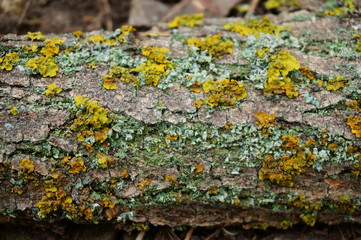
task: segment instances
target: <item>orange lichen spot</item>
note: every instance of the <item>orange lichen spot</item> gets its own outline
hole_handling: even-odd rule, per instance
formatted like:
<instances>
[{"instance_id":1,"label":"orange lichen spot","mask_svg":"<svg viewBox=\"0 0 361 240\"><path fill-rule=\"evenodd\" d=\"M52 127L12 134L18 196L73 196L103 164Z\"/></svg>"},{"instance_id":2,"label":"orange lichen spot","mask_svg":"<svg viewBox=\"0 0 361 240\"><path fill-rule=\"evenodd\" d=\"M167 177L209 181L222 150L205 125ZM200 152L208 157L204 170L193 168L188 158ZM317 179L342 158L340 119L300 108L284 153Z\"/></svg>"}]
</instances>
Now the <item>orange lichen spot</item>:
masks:
<instances>
[{"instance_id":1,"label":"orange lichen spot","mask_svg":"<svg viewBox=\"0 0 361 240\"><path fill-rule=\"evenodd\" d=\"M354 212L356 208L355 203L353 203L349 197L350 196L345 195L341 195L338 201L335 201L335 205L334 205L336 209L346 212L349 212L350 214L354 213Z\"/></svg>"},{"instance_id":2,"label":"orange lichen spot","mask_svg":"<svg viewBox=\"0 0 361 240\"><path fill-rule=\"evenodd\" d=\"M59 209L63 209L64 210L73 212L75 207L71 205L73 201L71 197L67 196L67 194L64 190L64 189L60 187L50 186L52 187L45 188L45 193L42 197L41 201L36 204L37 208L38 206L41 217L46 217L46 215Z\"/></svg>"},{"instance_id":3,"label":"orange lichen spot","mask_svg":"<svg viewBox=\"0 0 361 240\"><path fill-rule=\"evenodd\" d=\"M52 77L56 76L58 69L59 69L55 62L53 58L49 57L42 56L40 57L35 57L30 59L26 62L25 66L32 69L33 71L37 71L38 73L44 77Z\"/></svg>"},{"instance_id":4,"label":"orange lichen spot","mask_svg":"<svg viewBox=\"0 0 361 240\"><path fill-rule=\"evenodd\" d=\"M359 146L348 146L347 151L347 153L356 154L358 157L358 162L354 164L352 173L356 176L358 177L360 175L361 171L361 147Z\"/></svg>"},{"instance_id":5,"label":"orange lichen spot","mask_svg":"<svg viewBox=\"0 0 361 240\"><path fill-rule=\"evenodd\" d=\"M143 190L145 187L149 186L152 182L152 180L148 178L144 179L142 179L138 184L137 186L139 190Z\"/></svg>"},{"instance_id":6,"label":"orange lichen spot","mask_svg":"<svg viewBox=\"0 0 361 240\"><path fill-rule=\"evenodd\" d=\"M79 38L83 36L83 32L79 30L78 31L74 31L73 34L73 36Z\"/></svg>"},{"instance_id":7,"label":"orange lichen spot","mask_svg":"<svg viewBox=\"0 0 361 240\"><path fill-rule=\"evenodd\" d=\"M112 121L108 115L108 111L103 108L99 106L98 102L94 100L90 100L80 95L79 95L74 98L74 105L82 110L77 112L77 116L72 125L70 129L77 133L77 139L82 142L89 137L93 135L96 142L102 143L108 138L107 134L110 129L106 126ZM92 143L87 147L91 150Z\"/></svg>"},{"instance_id":8,"label":"orange lichen spot","mask_svg":"<svg viewBox=\"0 0 361 240\"><path fill-rule=\"evenodd\" d=\"M24 160L23 158L19 164L20 169L22 173L33 173L35 169L35 167L34 163L30 160L26 158L24 158Z\"/></svg>"},{"instance_id":9,"label":"orange lichen spot","mask_svg":"<svg viewBox=\"0 0 361 240\"><path fill-rule=\"evenodd\" d=\"M174 185L177 183L176 179L172 176L166 176L165 178L165 182L166 181Z\"/></svg>"},{"instance_id":10,"label":"orange lichen spot","mask_svg":"<svg viewBox=\"0 0 361 240\"><path fill-rule=\"evenodd\" d=\"M264 16L260 20L254 19L250 19L246 22L241 20L235 23L233 22L228 23L224 25L224 29L232 32L236 32L242 35L246 35L247 36L251 34L255 35L255 37L259 37L261 33L268 34L273 34L276 36L280 36L280 33L289 29L288 27L284 26L278 26L273 24L268 18Z\"/></svg>"},{"instance_id":11,"label":"orange lichen spot","mask_svg":"<svg viewBox=\"0 0 361 240\"><path fill-rule=\"evenodd\" d=\"M6 53L5 56L1 57L0 58L0 69L7 70L7 71L11 71L13 68L14 64L18 62L19 58L18 53L16 52L12 52L10 53Z\"/></svg>"},{"instance_id":12,"label":"orange lichen spot","mask_svg":"<svg viewBox=\"0 0 361 240\"><path fill-rule=\"evenodd\" d=\"M326 85L326 90L331 91L336 91L345 87L345 86L346 81L343 76L338 76L334 79L328 79L326 83L323 84Z\"/></svg>"},{"instance_id":13,"label":"orange lichen spot","mask_svg":"<svg viewBox=\"0 0 361 240\"><path fill-rule=\"evenodd\" d=\"M353 100L355 101L347 102L346 105L347 107L352 108L356 111L359 111L360 109L360 105L358 101L357 100Z\"/></svg>"},{"instance_id":14,"label":"orange lichen spot","mask_svg":"<svg viewBox=\"0 0 361 240\"><path fill-rule=\"evenodd\" d=\"M69 173L73 174L77 174L81 172L82 171L86 171L86 167L84 161L81 157L78 157L71 159L67 164L70 166Z\"/></svg>"},{"instance_id":15,"label":"orange lichen spot","mask_svg":"<svg viewBox=\"0 0 361 240\"><path fill-rule=\"evenodd\" d=\"M311 70L308 68L303 66L302 65L299 69L302 75L306 77L308 80L312 80L316 78L315 77Z\"/></svg>"},{"instance_id":16,"label":"orange lichen spot","mask_svg":"<svg viewBox=\"0 0 361 240\"><path fill-rule=\"evenodd\" d=\"M304 149L300 148L299 144L299 140L297 137L290 135L282 136L283 144L282 146L285 150L293 152L291 155L284 154L280 159L276 159L271 155L266 155L263 162L261 170L259 172L259 179L264 180L268 179L273 183L283 186L292 187L294 183L294 178L298 175L305 171L311 166L315 163L316 155L309 152L304 152Z\"/></svg>"},{"instance_id":17,"label":"orange lichen spot","mask_svg":"<svg viewBox=\"0 0 361 240\"><path fill-rule=\"evenodd\" d=\"M300 217L305 224L309 226L314 226L316 222L317 218L317 215L311 214L301 214Z\"/></svg>"},{"instance_id":18,"label":"orange lichen spot","mask_svg":"<svg viewBox=\"0 0 361 240\"><path fill-rule=\"evenodd\" d=\"M236 101L239 101L247 97L247 94L243 84L238 82L237 80L229 79L223 79L219 81L214 81L208 80L202 84L203 91L210 94L208 98L202 101L194 102L197 106L201 106L201 104L206 104L212 107L219 106L219 105L233 107L236 105Z\"/></svg>"},{"instance_id":19,"label":"orange lichen spot","mask_svg":"<svg viewBox=\"0 0 361 240\"><path fill-rule=\"evenodd\" d=\"M128 178L131 176L127 173L129 172L125 169L122 169L120 175L120 177L126 179L124 178Z\"/></svg>"},{"instance_id":20,"label":"orange lichen spot","mask_svg":"<svg viewBox=\"0 0 361 240\"><path fill-rule=\"evenodd\" d=\"M214 195L218 193L220 191L216 188L210 188L208 191L208 192L210 195Z\"/></svg>"},{"instance_id":21,"label":"orange lichen spot","mask_svg":"<svg viewBox=\"0 0 361 240\"><path fill-rule=\"evenodd\" d=\"M203 24L202 23L204 14L202 13L198 13L194 14L187 14L180 16L175 17L174 19L168 22L168 26L171 28L177 28L180 26L194 27L194 26Z\"/></svg>"},{"instance_id":22,"label":"orange lichen spot","mask_svg":"<svg viewBox=\"0 0 361 240\"><path fill-rule=\"evenodd\" d=\"M328 149L329 147L332 151L336 151L338 147L338 144L334 143L330 143L329 145L328 143Z\"/></svg>"},{"instance_id":23,"label":"orange lichen spot","mask_svg":"<svg viewBox=\"0 0 361 240\"><path fill-rule=\"evenodd\" d=\"M102 168L106 168L114 165L114 157L102 153L98 153L96 156L97 160L99 164Z\"/></svg>"},{"instance_id":24,"label":"orange lichen spot","mask_svg":"<svg viewBox=\"0 0 361 240\"><path fill-rule=\"evenodd\" d=\"M297 150L300 148L299 145L300 139L293 135L285 135L281 137L282 141L283 141L283 145L282 145L285 149L290 151Z\"/></svg>"},{"instance_id":25,"label":"orange lichen spot","mask_svg":"<svg viewBox=\"0 0 361 240\"><path fill-rule=\"evenodd\" d=\"M193 101L193 105L197 108L201 108L202 104L203 106L203 101L201 100L197 100L199 99Z\"/></svg>"},{"instance_id":26,"label":"orange lichen spot","mask_svg":"<svg viewBox=\"0 0 361 240\"><path fill-rule=\"evenodd\" d=\"M44 39L46 37L40 32L28 32L27 34L27 38L31 40L31 41L40 40Z\"/></svg>"},{"instance_id":27,"label":"orange lichen spot","mask_svg":"<svg viewBox=\"0 0 361 240\"><path fill-rule=\"evenodd\" d=\"M172 141L176 141L178 139L178 135L169 135L169 134L164 138L167 140Z\"/></svg>"},{"instance_id":28,"label":"orange lichen spot","mask_svg":"<svg viewBox=\"0 0 361 240\"><path fill-rule=\"evenodd\" d=\"M203 166L202 166L198 164L195 165L195 170L193 170L197 173L201 173L204 169Z\"/></svg>"},{"instance_id":29,"label":"orange lichen spot","mask_svg":"<svg viewBox=\"0 0 361 240\"><path fill-rule=\"evenodd\" d=\"M281 222L277 224L276 228L279 229L285 230L289 228L292 228L293 224L292 222L287 220L285 220L281 221Z\"/></svg>"},{"instance_id":30,"label":"orange lichen spot","mask_svg":"<svg viewBox=\"0 0 361 240\"><path fill-rule=\"evenodd\" d=\"M129 70L126 68L121 67L117 66L112 66L109 70L108 74L106 74L103 78L103 86L104 88L109 90L113 90L117 89L116 81L120 81L128 83L132 82L134 87L138 87L140 82L140 79L131 74Z\"/></svg>"},{"instance_id":31,"label":"orange lichen spot","mask_svg":"<svg viewBox=\"0 0 361 240\"><path fill-rule=\"evenodd\" d=\"M269 128L272 127L276 126L277 124L275 121L276 115L274 114L268 114L264 112L258 112L260 113L256 113L254 116L258 121L255 123L258 125L259 129L261 129L264 135L267 136L270 134Z\"/></svg>"},{"instance_id":32,"label":"orange lichen spot","mask_svg":"<svg viewBox=\"0 0 361 240\"><path fill-rule=\"evenodd\" d=\"M227 123L222 127L226 130L229 130L233 125L234 127L234 124L229 122Z\"/></svg>"},{"instance_id":33,"label":"orange lichen spot","mask_svg":"<svg viewBox=\"0 0 361 240\"><path fill-rule=\"evenodd\" d=\"M50 97L58 94L62 92L62 89L58 87L56 83L53 83L48 85L46 90L44 92L46 96Z\"/></svg>"},{"instance_id":34,"label":"orange lichen spot","mask_svg":"<svg viewBox=\"0 0 361 240\"><path fill-rule=\"evenodd\" d=\"M103 205L105 207L110 208L114 208L116 204L114 201L115 200L113 200L108 197L104 197L102 200L101 205Z\"/></svg>"},{"instance_id":35,"label":"orange lichen spot","mask_svg":"<svg viewBox=\"0 0 361 240\"><path fill-rule=\"evenodd\" d=\"M196 93L200 93L201 91L201 85L202 85L198 80L194 82L189 88L189 90Z\"/></svg>"},{"instance_id":36,"label":"orange lichen spot","mask_svg":"<svg viewBox=\"0 0 361 240\"><path fill-rule=\"evenodd\" d=\"M14 116L20 113L17 108L16 106L9 106L8 109L10 114Z\"/></svg>"},{"instance_id":37,"label":"orange lichen spot","mask_svg":"<svg viewBox=\"0 0 361 240\"><path fill-rule=\"evenodd\" d=\"M353 134L354 133L358 139L359 138L361 137L361 115L357 115L352 117L350 116L349 116L346 122L350 127Z\"/></svg>"},{"instance_id":38,"label":"orange lichen spot","mask_svg":"<svg viewBox=\"0 0 361 240\"><path fill-rule=\"evenodd\" d=\"M142 50L142 55L147 57L147 61L141 64L135 68L130 70L130 73L142 73L146 79L146 84L150 85L157 86L159 82L163 76L168 75L167 70L173 69L173 64L167 60L165 54L170 50L166 48L148 47L144 46Z\"/></svg>"},{"instance_id":39,"label":"orange lichen spot","mask_svg":"<svg viewBox=\"0 0 361 240\"><path fill-rule=\"evenodd\" d=\"M200 50L198 51L203 51L207 50L208 54L212 55L212 56L221 58L223 54L230 54L234 51L232 50L233 42L230 40L221 40L221 34L211 36L207 36L203 39L199 38L191 38L187 40L187 45L192 45L198 48Z\"/></svg>"},{"instance_id":40,"label":"orange lichen spot","mask_svg":"<svg viewBox=\"0 0 361 240\"><path fill-rule=\"evenodd\" d=\"M290 206L300 209L306 210L308 211L312 211L316 210L317 211L321 209L322 205L322 201L311 201L307 200L304 194L300 194L293 197L290 203Z\"/></svg>"},{"instance_id":41,"label":"orange lichen spot","mask_svg":"<svg viewBox=\"0 0 361 240\"><path fill-rule=\"evenodd\" d=\"M295 57L290 54L290 52L282 49L274 55L270 57L271 63L268 70L268 79L264 86L264 93L284 94L290 98L298 96L298 89L294 85L290 77L289 78L289 73L300 68L300 64Z\"/></svg>"}]
</instances>

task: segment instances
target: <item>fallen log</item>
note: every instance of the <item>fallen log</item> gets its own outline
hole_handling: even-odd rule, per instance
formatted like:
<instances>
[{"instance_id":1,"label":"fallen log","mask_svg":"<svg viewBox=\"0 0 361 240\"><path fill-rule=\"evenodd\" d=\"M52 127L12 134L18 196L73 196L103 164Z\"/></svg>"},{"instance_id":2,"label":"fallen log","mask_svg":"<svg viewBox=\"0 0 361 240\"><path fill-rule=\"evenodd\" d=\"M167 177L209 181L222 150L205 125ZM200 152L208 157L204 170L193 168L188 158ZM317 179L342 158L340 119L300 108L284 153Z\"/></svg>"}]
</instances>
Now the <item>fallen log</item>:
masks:
<instances>
[{"instance_id":1,"label":"fallen log","mask_svg":"<svg viewBox=\"0 0 361 240\"><path fill-rule=\"evenodd\" d=\"M50 222L66 219L79 223L117 222L127 225L132 223L144 230L148 224L172 226L207 226L240 224L245 227L264 228L269 226L286 228L298 223L313 225L317 222L329 224L361 221L361 191L359 182L361 148L360 143L360 46L361 38L357 31L361 23L360 18L316 17L304 11L282 17L272 17L238 23L238 19L209 19L193 27L160 25L147 32L136 32L130 25L113 32L74 33L57 36L44 36L40 33L30 33L26 36L8 35L0 37L0 82L1 86L0 129L0 202L1 222L9 222L10 218L39 220Z\"/></svg>"}]
</instances>

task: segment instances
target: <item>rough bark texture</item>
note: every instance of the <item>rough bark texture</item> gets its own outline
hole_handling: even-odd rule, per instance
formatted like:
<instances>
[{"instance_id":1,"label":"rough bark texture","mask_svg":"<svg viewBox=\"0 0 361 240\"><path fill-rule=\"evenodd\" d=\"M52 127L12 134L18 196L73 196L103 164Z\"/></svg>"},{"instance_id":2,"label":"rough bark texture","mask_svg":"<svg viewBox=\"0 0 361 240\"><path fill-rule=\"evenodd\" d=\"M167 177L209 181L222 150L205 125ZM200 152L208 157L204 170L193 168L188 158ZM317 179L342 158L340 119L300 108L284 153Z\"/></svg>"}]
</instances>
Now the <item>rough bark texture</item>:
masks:
<instances>
[{"instance_id":1,"label":"rough bark texture","mask_svg":"<svg viewBox=\"0 0 361 240\"><path fill-rule=\"evenodd\" d=\"M33 44L25 36L7 35L0 38L1 57L8 52L19 52L20 59L11 71L0 71L0 202L1 222L7 222L10 218L33 219L48 221L67 218L77 222L102 222L137 223L139 228L145 227L141 223L173 226L207 226L241 224L246 227L264 228L270 226L285 228L293 224L304 222L313 226L314 221L330 224L361 221L361 190L358 174L360 170L359 155L360 142L347 123L347 119L356 119L359 110L347 103L360 100L360 53L356 51L355 27L361 27L360 18L315 17L305 11L282 17L269 16L273 23L291 26L288 37L262 36L258 39L227 31L222 28L231 19L217 19L204 21L203 25L193 28L181 27L174 31L164 26L156 26L149 32L158 34L156 38L141 32L127 38L128 43L108 44L94 44L86 39L99 33L109 37L116 34L107 32L85 34L82 40L69 35L60 36L64 41L60 53L54 57L59 69L55 77L44 77L24 66L28 59L41 53L28 53L20 46ZM102 79L113 65L134 69L147 59L141 53L142 46L153 46L169 48L166 57L173 65L155 86L145 84L147 74L131 72L133 78L140 77L140 88L132 84L116 80L117 90L104 89ZM271 56L275 56L282 49L289 51L302 66L309 68L315 79L296 69L289 75L299 95L290 98L282 94L264 93L263 89L268 79L267 71L272 63ZM210 106L205 103L199 108L195 107L194 100L205 101L212 93L204 93L201 83L198 93L190 90L196 81L203 83L209 80L219 81L225 78L234 79L245 84L248 97L236 102L234 106ZM233 41L233 53L215 59L187 45L182 39L218 34ZM109 119L97 127L83 123L76 127L75 121L95 113L87 103L75 105L74 98L79 95L99 102L95 109L104 108ZM261 127L254 115L261 112L275 115L274 123ZM326 90L337 76L344 76L343 86L336 91ZM47 96L43 93L52 82L63 90L53 96ZM257 46L270 49L269 58L254 57ZM36 45L43 46L43 41L36 41Z\"/></svg>"}]
</instances>

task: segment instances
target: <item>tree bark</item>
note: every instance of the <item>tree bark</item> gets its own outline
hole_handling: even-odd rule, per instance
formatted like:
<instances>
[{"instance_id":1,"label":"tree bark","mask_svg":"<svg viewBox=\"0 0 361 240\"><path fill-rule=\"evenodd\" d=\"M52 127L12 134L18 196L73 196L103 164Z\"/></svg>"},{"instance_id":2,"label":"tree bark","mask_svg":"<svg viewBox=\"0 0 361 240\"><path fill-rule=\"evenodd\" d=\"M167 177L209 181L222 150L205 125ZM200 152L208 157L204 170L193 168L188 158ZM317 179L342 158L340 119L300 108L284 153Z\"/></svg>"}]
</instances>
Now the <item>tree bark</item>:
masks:
<instances>
[{"instance_id":1,"label":"tree bark","mask_svg":"<svg viewBox=\"0 0 361 240\"><path fill-rule=\"evenodd\" d=\"M25 51L20 45L36 44L45 48L43 41L29 42L26 36L6 35L0 38L0 53L19 52L20 58L11 71L1 70L0 145L0 222L8 222L10 218L56 221L66 218L76 222L106 222L131 223L176 226L205 226L241 224L245 227L264 228L268 226L283 228L303 222L312 226L315 221L328 224L347 222L361 222L361 191L358 174L360 170L359 155L360 140L356 137L358 106L346 103L360 100L360 54L356 49L353 26L361 26L360 18L321 17L315 20L309 13L302 12L281 17L269 17L274 23L291 26L290 35L281 37L261 36L264 46L270 48L270 58L265 66L257 65L257 58L253 57L260 40L224 30L222 26L233 19L211 19L194 28L180 27L174 31L162 24L150 30L154 37L138 31L124 43L113 45L92 43L88 37L101 34L109 38L116 33L106 32L92 32L79 39L70 34L59 36L65 41L60 47L60 53L53 57L60 68L55 77L43 77L25 66L28 59L40 54ZM281 94L265 93L264 89L272 59L282 49L290 52L314 79L296 68L289 76L299 96L288 97L278 89ZM191 91L196 81L214 80L219 83L222 78L235 79L246 87L247 97L233 102L233 106L210 106L206 100L210 95L223 93L205 92L200 85L198 92ZM167 60L173 64L156 86L145 84L147 74L130 71L150 59L140 53L143 46L168 47ZM205 51L196 53L182 39L208 36L218 34L233 42L233 53L217 58L209 57ZM140 88L116 78L117 89L108 90L103 87L103 79L113 64L128 69L132 79L140 78ZM345 85L334 92L326 89L337 76L344 76L338 83ZM54 82L62 91L48 96L43 92ZM79 105L73 100L79 95L90 99ZM106 116L106 120L93 120L94 114ZM199 109L194 104L195 99L204 102ZM255 116L263 112L267 114L260 120ZM263 123L273 113L275 118ZM354 128L349 124L348 119L354 121Z\"/></svg>"}]
</instances>

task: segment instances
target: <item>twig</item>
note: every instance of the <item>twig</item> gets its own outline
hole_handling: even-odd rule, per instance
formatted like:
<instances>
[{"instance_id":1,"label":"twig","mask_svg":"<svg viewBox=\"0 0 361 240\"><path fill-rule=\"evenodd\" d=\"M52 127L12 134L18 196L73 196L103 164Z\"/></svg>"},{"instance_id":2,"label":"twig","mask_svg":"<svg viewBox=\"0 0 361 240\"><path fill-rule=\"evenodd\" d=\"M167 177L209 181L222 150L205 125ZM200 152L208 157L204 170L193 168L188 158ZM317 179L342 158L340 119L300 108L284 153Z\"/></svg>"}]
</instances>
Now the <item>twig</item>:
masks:
<instances>
[{"instance_id":1,"label":"twig","mask_svg":"<svg viewBox=\"0 0 361 240\"><path fill-rule=\"evenodd\" d=\"M219 229L216 230L203 240L210 240L214 237L217 237L219 234L221 230Z\"/></svg>"},{"instance_id":2,"label":"twig","mask_svg":"<svg viewBox=\"0 0 361 240\"><path fill-rule=\"evenodd\" d=\"M160 19L160 22L164 22L169 20L171 18L184 7L189 4L191 0L183 0L180 2L170 9L170 10L164 17Z\"/></svg>"},{"instance_id":3,"label":"twig","mask_svg":"<svg viewBox=\"0 0 361 240\"><path fill-rule=\"evenodd\" d=\"M32 0L27 0L19 18L17 22L17 27L21 25L23 23L24 19L26 16L31 4Z\"/></svg>"},{"instance_id":4,"label":"twig","mask_svg":"<svg viewBox=\"0 0 361 240\"><path fill-rule=\"evenodd\" d=\"M137 236L135 240L142 240L144 238L145 232L146 231L140 231Z\"/></svg>"},{"instance_id":5,"label":"twig","mask_svg":"<svg viewBox=\"0 0 361 240\"><path fill-rule=\"evenodd\" d=\"M194 230L193 226L192 228L190 228L185 237L184 240L190 240L191 237Z\"/></svg>"},{"instance_id":6,"label":"twig","mask_svg":"<svg viewBox=\"0 0 361 240\"><path fill-rule=\"evenodd\" d=\"M255 11L258 5L259 1L260 0L251 0L250 6L249 9L245 15L245 17L246 19L250 17L250 15L252 15Z\"/></svg>"},{"instance_id":7,"label":"twig","mask_svg":"<svg viewBox=\"0 0 361 240\"><path fill-rule=\"evenodd\" d=\"M108 0L101 0L102 2L104 15L103 16L105 20L106 28L108 31L112 31L113 29L113 24L111 16L111 10Z\"/></svg>"}]
</instances>

